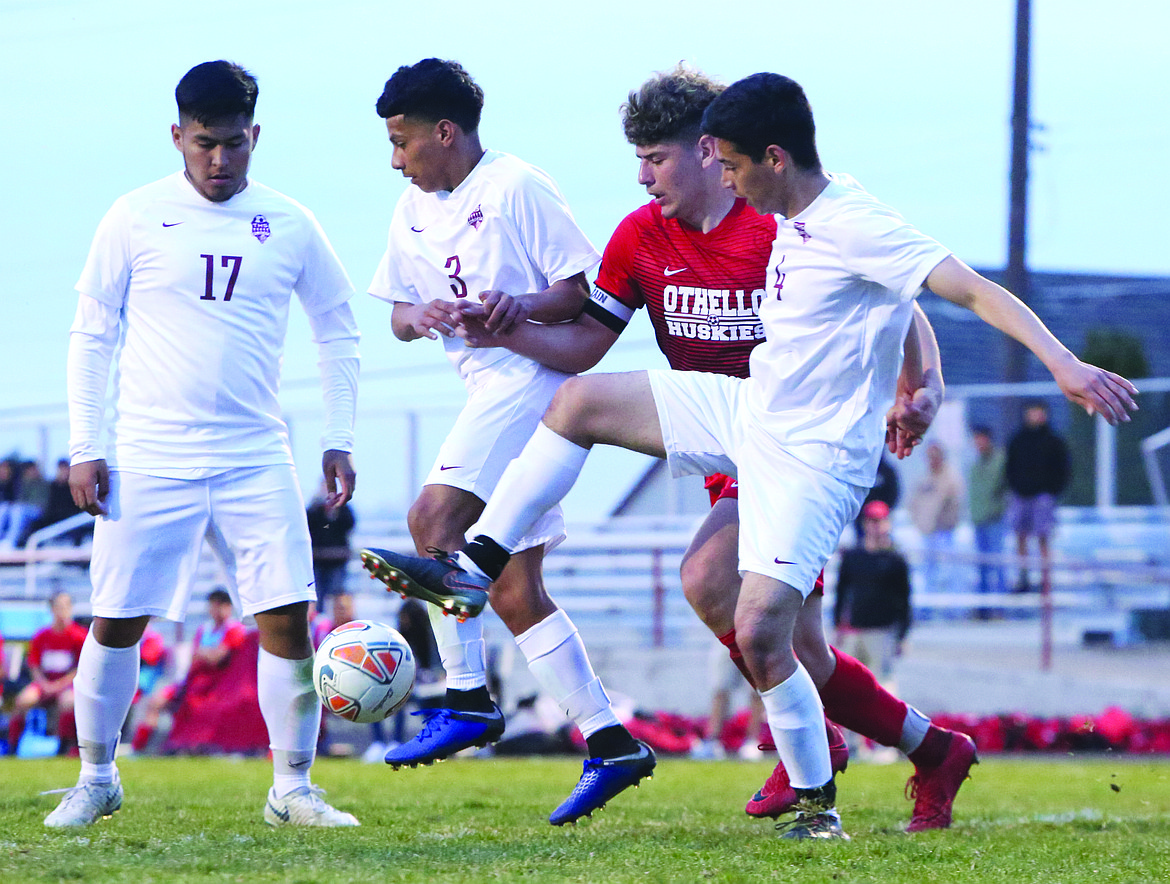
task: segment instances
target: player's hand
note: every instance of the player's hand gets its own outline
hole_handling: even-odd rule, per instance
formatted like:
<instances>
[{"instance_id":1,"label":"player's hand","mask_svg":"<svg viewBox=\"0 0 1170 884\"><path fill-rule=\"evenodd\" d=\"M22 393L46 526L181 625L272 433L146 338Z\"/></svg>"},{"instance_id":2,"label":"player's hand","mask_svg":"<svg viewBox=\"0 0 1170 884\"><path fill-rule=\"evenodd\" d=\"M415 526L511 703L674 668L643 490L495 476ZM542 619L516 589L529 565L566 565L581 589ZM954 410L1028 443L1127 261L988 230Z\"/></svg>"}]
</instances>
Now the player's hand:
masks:
<instances>
[{"instance_id":1,"label":"player's hand","mask_svg":"<svg viewBox=\"0 0 1170 884\"><path fill-rule=\"evenodd\" d=\"M479 297L484 309L485 317L484 327L490 334L508 334L520 323L527 321L532 312L527 300L522 297L515 297L504 292L495 290L490 290L481 293Z\"/></svg>"},{"instance_id":2,"label":"player's hand","mask_svg":"<svg viewBox=\"0 0 1170 884\"><path fill-rule=\"evenodd\" d=\"M108 514L107 500L109 493L109 469L105 459L97 460L71 465L69 473L69 486L74 503L83 511L95 516Z\"/></svg>"},{"instance_id":3,"label":"player's hand","mask_svg":"<svg viewBox=\"0 0 1170 884\"><path fill-rule=\"evenodd\" d=\"M457 336L461 337L470 349L481 348L496 347L500 345L486 326L487 318L487 312L482 304L466 301L460 302L461 314L460 324L456 329Z\"/></svg>"},{"instance_id":4,"label":"player's hand","mask_svg":"<svg viewBox=\"0 0 1170 884\"><path fill-rule=\"evenodd\" d=\"M460 311L457 303L436 299L426 304L414 305L408 316L409 325L416 336L437 340L439 333L448 338L455 336L455 330L460 321Z\"/></svg>"},{"instance_id":5,"label":"player's hand","mask_svg":"<svg viewBox=\"0 0 1170 884\"><path fill-rule=\"evenodd\" d=\"M941 381L936 372L929 371L924 375L923 386L911 391L900 384L894 404L886 414L887 423L886 440L889 451L900 459L907 457L922 440L941 407L943 396Z\"/></svg>"},{"instance_id":6,"label":"player's hand","mask_svg":"<svg viewBox=\"0 0 1170 884\"><path fill-rule=\"evenodd\" d=\"M1073 358L1053 371L1054 378L1062 391L1069 400L1081 406L1091 415L1100 414L1112 425L1130 421L1129 412L1138 410L1138 406L1133 397L1138 394L1137 388L1129 381L1119 375Z\"/></svg>"},{"instance_id":7,"label":"player's hand","mask_svg":"<svg viewBox=\"0 0 1170 884\"><path fill-rule=\"evenodd\" d=\"M332 515L351 499L355 488L356 476L351 453L333 449L323 452L322 466L326 487L325 507L328 514Z\"/></svg>"}]
</instances>

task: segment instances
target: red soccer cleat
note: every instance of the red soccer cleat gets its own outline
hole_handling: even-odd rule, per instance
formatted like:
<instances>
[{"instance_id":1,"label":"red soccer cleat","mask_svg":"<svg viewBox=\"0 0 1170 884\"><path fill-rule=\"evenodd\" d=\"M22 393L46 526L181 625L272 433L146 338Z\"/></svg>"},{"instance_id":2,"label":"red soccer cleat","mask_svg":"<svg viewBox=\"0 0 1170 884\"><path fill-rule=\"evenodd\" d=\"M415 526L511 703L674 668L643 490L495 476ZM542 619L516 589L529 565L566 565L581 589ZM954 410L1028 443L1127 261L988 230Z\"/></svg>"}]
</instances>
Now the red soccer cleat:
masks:
<instances>
[{"instance_id":1,"label":"red soccer cleat","mask_svg":"<svg viewBox=\"0 0 1170 884\"><path fill-rule=\"evenodd\" d=\"M953 732L946 756L938 766L930 769L923 769L916 766L915 772L907 782L906 795L915 801L912 817L906 831L911 833L934 829L945 829L951 825L953 802L964 780L968 778L970 769L978 760L975 743L967 734Z\"/></svg>"},{"instance_id":2,"label":"red soccer cleat","mask_svg":"<svg viewBox=\"0 0 1170 884\"><path fill-rule=\"evenodd\" d=\"M780 761L761 789L755 793L745 808L745 812L750 816L757 818L776 818L795 809L798 802L796 794L782 761ZM831 767L834 775L846 770L849 757L849 751L841 730L834 724L826 719L826 730L829 743Z\"/></svg>"}]
</instances>

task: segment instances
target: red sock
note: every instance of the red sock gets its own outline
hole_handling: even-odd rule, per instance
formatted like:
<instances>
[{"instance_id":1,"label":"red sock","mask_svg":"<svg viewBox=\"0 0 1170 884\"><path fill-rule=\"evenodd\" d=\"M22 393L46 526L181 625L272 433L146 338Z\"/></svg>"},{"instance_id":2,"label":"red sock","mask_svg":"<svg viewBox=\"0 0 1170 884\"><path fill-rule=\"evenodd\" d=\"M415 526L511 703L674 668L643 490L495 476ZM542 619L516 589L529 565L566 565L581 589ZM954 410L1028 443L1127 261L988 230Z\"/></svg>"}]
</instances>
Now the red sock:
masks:
<instances>
[{"instance_id":1,"label":"red sock","mask_svg":"<svg viewBox=\"0 0 1170 884\"><path fill-rule=\"evenodd\" d=\"M76 719L73 711L62 711L59 716L58 725L58 736L61 742L63 743L76 741L77 734L76 729Z\"/></svg>"},{"instance_id":2,"label":"red sock","mask_svg":"<svg viewBox=\"0 0 1170 884\"><path fill-rule=\"evenodd\" d=\"M756 689L755 681L745 665L742 654L736 642L736 633L734 628L717 639L728 649L732 661L740 671L749 684Z\"/></svg>"},{"instance_id":3,"label":"red sock","mask_svg":"<svg viewBox=\"0 0 1170 884\"><path fill-rule=\"evenodd\" d=\"M929 729L920 746L907 756L917 767L932 768L937 767L945 759L953 734L932 724Z\"/></svg>"},{"instance_id":4,"label":"red sock","mask_svg":"<svg viewBox=\"0 0 1170 884\"><path fill-rule=\"evenodd\" d=\"M14 714L9 722L8 735L9 753L15 755L17 751L17 747L24 728L25 717L22 713L18 715Z\"/></svg>"},{"instance_id":5,"label":"red sock","mask_svg":"<svg viewBox=\"0 0 1170 884\"><path fill-rule=\"evenodd\" d=\"M903 724L908 710L907 705L880 686L872 672L859 661L833 647L837 662L833 674L820 692L827 717L846 728L886 746L897 746L901 740Z\"/></svg>"},{"instance_id":6,"label":"red sock","mask_svg":"<svg viewBox=\"0 0 1170 884\"><path fill-rule=\"evenodd\" d=\"M133 749L137 752L142 752L149 743L155 729L145 724L140 724L136 729L131 744Z\"/></svg>"}]
</instances>

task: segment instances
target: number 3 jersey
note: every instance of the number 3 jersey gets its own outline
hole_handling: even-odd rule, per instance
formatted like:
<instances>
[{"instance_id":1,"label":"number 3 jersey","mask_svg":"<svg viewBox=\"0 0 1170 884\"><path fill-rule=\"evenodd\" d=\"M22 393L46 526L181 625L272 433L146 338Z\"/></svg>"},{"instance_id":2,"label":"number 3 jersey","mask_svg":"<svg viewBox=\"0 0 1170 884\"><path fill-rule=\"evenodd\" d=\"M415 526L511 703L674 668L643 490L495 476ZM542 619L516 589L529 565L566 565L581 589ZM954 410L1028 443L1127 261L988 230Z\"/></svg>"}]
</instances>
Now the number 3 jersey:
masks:
<instances>
[{"instance_id":1,"label":"number 3 jersey","mask_svg":"<svg viewBox=\"0 0 1170 884\"><path fill-rule=\"evenodd\" d=\"M119 197L100 223L76 290L121 312L121 346L114 358L112 437L107 456L111 466L133 471L179 468L247 467L292 462L287 433L277 400L280 367L291 297L294 290L310 317L335 309L351 297L353 289L345 271L313 215L296 201L253 181L228 201L216 203L203 198L180 172Z\"/></svg>"},{"instance_id":2,"label":"number 3 jersey","mask_svg":"<svg viewBox=\"0 0 1170 884\"><path fill-rule=\"evenodd\" d=\"M478 302L481 291L497 290L512 295L540 292L553 283L593 269L600 260L595 249L577 225L554 181L543 171L505 153L487 150L473 170L454 190L429 193L410 185L398 200L390 225L388 245L368 292L381 300L417 304L439 299L453 301L464 298ZM527 360L503 348L468 349L461 338L441 337L448 356L466 383L475 372L508 361Z\"/></svg>"}]
</instances>

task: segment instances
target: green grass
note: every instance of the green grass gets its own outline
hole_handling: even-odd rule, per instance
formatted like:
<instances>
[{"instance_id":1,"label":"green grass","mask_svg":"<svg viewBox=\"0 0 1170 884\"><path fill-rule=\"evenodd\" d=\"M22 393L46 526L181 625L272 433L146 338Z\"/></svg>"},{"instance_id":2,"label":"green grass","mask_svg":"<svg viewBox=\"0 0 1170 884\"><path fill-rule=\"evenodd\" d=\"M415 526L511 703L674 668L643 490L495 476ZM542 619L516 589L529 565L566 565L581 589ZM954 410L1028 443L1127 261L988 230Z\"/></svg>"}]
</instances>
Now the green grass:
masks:
<instances>
[{"instance_id":1,"label":"green grass","mask_svg":"<svg viewBox=\"0 0 1170 884\"><path fill-rule=\"evenodd\" d=\"M768 765L662 760L653 780L613 801L606 810L574 827L555 829L545 821L581 773L574 760L470 760L399 772L349 761L319 761L314 776L334 805L358 814L362 828L338 830L269 829L260 818L271 769L266 762L210 759L135 759L120 763L127 797L121 813L86 830L48 831L41 822L58 798L37 793L73 783L77 762L0 760L0 882L182 882L531 881L634 882L914 882L1061 882L1160 882L1170 880L1170 762L1134 762L1121 759L1029 761L988 758L960 793L953 829L907 837L902 831L911 807L901 794L910 765L852 766L839 780L839 805L853 842L809 844L779 841L770 824L745 817L742 805L769 772Z\"/></svg>"}]
</instances>

